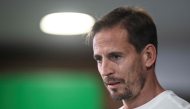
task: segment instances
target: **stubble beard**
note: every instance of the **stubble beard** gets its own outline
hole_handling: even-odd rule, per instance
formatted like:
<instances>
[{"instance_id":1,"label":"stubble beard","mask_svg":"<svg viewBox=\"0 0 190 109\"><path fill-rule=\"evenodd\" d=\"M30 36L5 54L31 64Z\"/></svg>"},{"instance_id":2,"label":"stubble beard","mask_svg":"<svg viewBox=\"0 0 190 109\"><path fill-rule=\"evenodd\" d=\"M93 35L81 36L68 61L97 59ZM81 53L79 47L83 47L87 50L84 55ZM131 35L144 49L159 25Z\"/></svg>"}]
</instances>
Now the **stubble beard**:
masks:
<instances>
[{"instance_id":1,"label":"stubble beard","mask_svg":"<svg viewBox=\"0 0 190 109\"><path fill-rule=\"evenodd\" d=\"M110 94L110 98L111 96L112 100L117 101L125 100L129 100L134 98L139 95L141 89L143 88L145 81L145 79L143 75L139 75L138 86L139 84L139 90L138 90L139 92L134 92L131 87L132 84L130 83L126 83L128 84L123 83L123 84L125 87L121 89L120 87L120 89L114 88L116 89L111 89L109 90L108 88L108 90ZM124 92L119 92L121 90Z\"/></svg>"},{"instance_id":2,"label":"stubble beard","mask_svg":"<svg viewBox=\"0 0 190 109\"><path fill-rule=\"evenodd\" d=\"M136 83L131 83L133 82L129 81L126 83L125 84L125 80L120 78L120 79L112 77L108 77L108 80L114 80L114 81L116 80L120 82L121 84L125 86L126 87L121 87L118 89L116 88L112 89L108 89L108 90L110 94L110 98L111 96L112 100L116 101L125 100L129 100L135 98L139 94L141 89L143 88L145 81L145 76L141 73L139 73L137 79L138 77L137 81L134 82ZM137 84L139 87L138 92L134 92L134 90L130 87L133 87L134 84ZM123 92L120 92L121 91Z\"/></svg>"},{"instance_id":3,"label":"stubble beard","mask_svg":"<svg viewBox=\"0 0 190 109\"><path fill-rule=\"evenodd\" d=\"M110 98L111 96L112 100L117 101L128 98L131 98L133 94L132 93L132 92L126 84L124 79L118 78L116 78L111 76L109 77L108 77L104 80L108 82L109 81L119 81L120 83L121 84L127 87L125 87L125 88L121 90L125 90L123 91L125 92L121 93L118 91L122 89L112 88L114 89L109 89L107 88L110 94Z\"/></svg>"},{"instance_id":4,"label":"stubble beard","mask_svg":"<svg viewBox=\"0 0 190 109\"><path fill-rule=\"evenodd\" d=\"M125 88L124 91L124 93L119 93L118 90L119 89L112 89L113 93L112 91L113 94L112 95L110 91L110 97L113 99L111 100L118 101L125 99L128 99L132 97L133 95L133 93L131 92L132 91L127 88ZM118 94L116 94L117 92ZM115 93L115 94L114 95L114 93Z\"/></svg>"}]
</instances>

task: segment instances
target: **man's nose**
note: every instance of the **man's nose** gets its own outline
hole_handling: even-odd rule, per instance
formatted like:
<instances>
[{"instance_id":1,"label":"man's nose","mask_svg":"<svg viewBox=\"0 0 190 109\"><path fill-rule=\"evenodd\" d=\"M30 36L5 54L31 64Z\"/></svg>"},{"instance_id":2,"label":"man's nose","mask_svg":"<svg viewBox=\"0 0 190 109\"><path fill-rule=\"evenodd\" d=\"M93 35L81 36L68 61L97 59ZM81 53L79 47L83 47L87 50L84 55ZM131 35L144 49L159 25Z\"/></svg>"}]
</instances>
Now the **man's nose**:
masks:
<instances>
[{"instance_id":1,"label":"man's nose","mask_svg":"<svg viewBox=\"0 0 190 109\"><path fill-rule=\"evenodd\" d=\"M114 69L113 62L108 59L103 59L101 67L101 72L100 72L102 76L108 76L114 73Z\"/></svg>"}]
</instances>

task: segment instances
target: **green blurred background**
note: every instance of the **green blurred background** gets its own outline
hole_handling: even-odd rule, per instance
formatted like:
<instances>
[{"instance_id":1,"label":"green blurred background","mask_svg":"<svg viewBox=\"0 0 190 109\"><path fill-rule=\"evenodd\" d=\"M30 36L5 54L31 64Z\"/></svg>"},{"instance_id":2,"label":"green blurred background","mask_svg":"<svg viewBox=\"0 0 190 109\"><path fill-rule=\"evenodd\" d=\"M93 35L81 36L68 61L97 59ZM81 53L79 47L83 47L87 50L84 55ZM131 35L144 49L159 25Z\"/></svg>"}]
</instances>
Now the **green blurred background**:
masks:
<instances>
[{"instance_id":1,"label":"green blurred background","mask_svg":"<svg viewBox=\"0 0 190 109\"><path fill-rule=\"evenodd\" d=\"M0 76L0 109L103 109L103 105L102 88L100 84L100 81L93 75L89 72L83 71L69 70L65 71L63 70L61 71L21 71L13 72L16 74L11 74L7 72L4 74Z\"/></svg>"}]
</instances>

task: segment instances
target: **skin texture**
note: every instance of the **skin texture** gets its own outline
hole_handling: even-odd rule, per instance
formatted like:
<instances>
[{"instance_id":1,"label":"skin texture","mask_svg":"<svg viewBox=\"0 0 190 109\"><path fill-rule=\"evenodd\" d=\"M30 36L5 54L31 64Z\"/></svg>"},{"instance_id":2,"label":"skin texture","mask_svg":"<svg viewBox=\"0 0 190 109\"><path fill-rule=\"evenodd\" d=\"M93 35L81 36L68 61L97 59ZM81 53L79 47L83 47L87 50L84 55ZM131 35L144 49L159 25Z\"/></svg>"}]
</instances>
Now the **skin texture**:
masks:
<instances>
[{"instance_id":1,"label":"skin texture","mask_svg":"<svg viewBox=\"0 0 190 109\"><path fill-rule=\"evenodd\" d=\"M104 83L109 92L112 99L115 100L122 100L123 104L126 109L131 109L139 106L147 102L153 98L164 90L159 84L156 78L153 65L156 59L156 51L153 45L149 44L144 49L141 53L137 53L134 47L127 41L128 33L125 29L120 28L119 26L115 26L114 28L108 29L103 29L94 35L93 44L94 58L97 62L97 66Z\"/></svg>"}]
</instances>

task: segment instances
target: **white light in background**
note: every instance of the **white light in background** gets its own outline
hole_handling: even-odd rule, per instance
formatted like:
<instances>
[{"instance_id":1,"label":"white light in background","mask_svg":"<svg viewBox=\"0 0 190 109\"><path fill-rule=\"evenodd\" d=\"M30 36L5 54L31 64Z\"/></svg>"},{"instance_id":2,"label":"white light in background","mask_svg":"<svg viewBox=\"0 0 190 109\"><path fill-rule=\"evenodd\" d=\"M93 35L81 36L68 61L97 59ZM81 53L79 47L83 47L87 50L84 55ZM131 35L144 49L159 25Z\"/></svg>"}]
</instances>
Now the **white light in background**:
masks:
<instances>
[{"instance_id":1,"label":"white light in background","mask_svg":"<svg viewBox=\"0 0 190 109\"><path fill-rule=\"evenodd\" d=\"M94 18L89 15L81 13L65 12L61 13L55 13L49 14L45 16L41 19L40 26L41 29L44 33L58 35L72 35L83 34L89 32L95 21Z\"/></svg>"}]
</instances>

